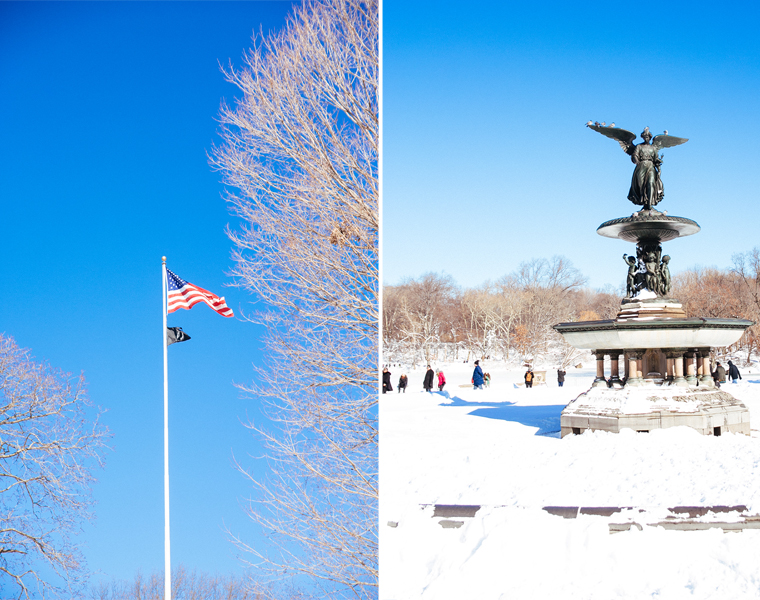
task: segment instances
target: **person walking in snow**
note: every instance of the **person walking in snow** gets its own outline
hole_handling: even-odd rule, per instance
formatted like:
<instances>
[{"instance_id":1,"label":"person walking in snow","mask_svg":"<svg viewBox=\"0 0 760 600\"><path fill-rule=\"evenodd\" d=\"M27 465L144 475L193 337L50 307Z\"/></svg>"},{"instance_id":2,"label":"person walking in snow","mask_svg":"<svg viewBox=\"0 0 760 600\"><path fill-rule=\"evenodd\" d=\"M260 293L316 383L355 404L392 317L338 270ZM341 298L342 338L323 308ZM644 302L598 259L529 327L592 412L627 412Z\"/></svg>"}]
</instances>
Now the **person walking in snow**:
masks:
<instances>
[{"instance_id":1,"label":"person walking in snow","mask_svg":"<svg viewBox=\"0 0 760 600\"><path fill-rule=\"evenodd\" d=\"M534 374L531 368L529 366L528 369L525 374L524 376L526 388L532 388L532 386L534 378Z\"/></svg>"},{"instance_id":2,"label":"person walking in snow","mask_svg":"<svg viewBox=\"0 0 760 600\"><path fill-rule=\"evenodd\" d=\"M728 371L728 375L731 379L734 384L738 383L736 379L741 379L740 373L737 367L733 364L730 359L728 362L729 367Z\"/></svg>"},{"instance_id":3,"label":"person walking in snow","mask_svg":"<svg viewBox=\"0 0 760 600\"><path fill-rule=\"evenodd\" d=\"M406 375L402 374L399 380L398 385L398 393L402 393L401 392L403 389L404 394L408 383L408 379Z\"/></svg>"},{"instance_id":4,"label":"person walking in snow","mask_svg":"<svg viewBox=\"0 0 760 600\"><path fill-rule=\"evenodd\" d=\"M384 394L388 392L392 391L391 379L391 373L386 366L383 368L382 385L382 393Z\"/></svg>"},{"instance_id":5,"label":"person walking in snow","mask_svg":"<svg viewBox=\"0 0 760 600\"><path fill-rule=\"evenodd\" d=\"M558 381L558 385L559 387L563 387L563 386L565 379L566 372L560 367L557 372Z\"/></svg>"},{"instance_id":6,"label":"person walking in snow","mask_svg":"<svg viewBox=\"0 0 760 600\"><path fill-rule=\"evenodd\" d=\"M491 378L490 373L486 373L488 372L484 373L484 382L486 388L490 387Z\"/></svg>"},{"instance_id":7,"label":"person walking in snow","mask_svg":"<svg viewBox=\"0 0 760 600\"><path fill-rule=\"evenodd\" d=\"M484 381L484 374L482 369L479 364L479 360L474 361L475 367L472 378L472 382L474 386L474 389L483 389Z\"/></svg>"},{"instance_id":8,"label":"person walking in snow","mask_svg":"<svg viewBox=\"0 0 760 600\"><path fill-rule=\"evenodd\" d=\"M430 365L428 365L426 374L423 383L424 390L428 392L431 392L433 385L434 372Z\"/></svg>"},{"instance_id":9,"label":"person walking in snow","mask_svg":"<svg viewBox=\"0 0 760 600\"><path fill-rule=\"evenodd\" d=\"M717 362L715 371L713 374L713 378L717 384L724 383L726 382L726 369L722 366L720 362Z\"/></svg>"},{"instance_id":10,"label":"person walking in snow","mask_svg":"<svg viewBox=\"0 0 760 600\"><path fill-rule=\"evenodd\" d=\"M446 383L446 380L444 374L441 370L437 370L438 380L438 387L439 391L442 391Z\"/></svg>"}]
</instances>

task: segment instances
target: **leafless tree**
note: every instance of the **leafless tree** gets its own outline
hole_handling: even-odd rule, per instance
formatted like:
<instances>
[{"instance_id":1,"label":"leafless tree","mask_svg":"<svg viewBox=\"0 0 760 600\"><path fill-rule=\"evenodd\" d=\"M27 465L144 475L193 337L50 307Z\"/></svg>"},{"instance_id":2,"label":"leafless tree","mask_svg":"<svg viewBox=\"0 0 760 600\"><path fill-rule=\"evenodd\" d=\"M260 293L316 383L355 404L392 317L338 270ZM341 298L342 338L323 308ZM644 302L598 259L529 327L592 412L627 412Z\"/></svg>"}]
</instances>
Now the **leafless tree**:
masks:
<instances>
[{"instance_id":1,"label":"leafless tree","mask_svg":"<svg viewBox=\"0 0 760 600\"><path fill-rule=\"evenodd\" d=\"M727 269L721 270L714 268L701 268L697 267L681 272L673 277L673 284L672 295L681 301L687 314L695 316L714 318L731 318L746 313L747 305L747 296L745 288L739 276Z\"/></svg>"},{"instance_id":2,"label":"leafless tree","mask_svg":"<svg viewBox=\"0 0 760 600\"><path fill-rule=\"evenodd\" d=\"M505 277L493 284L487 283L476 289L464 291L461 298L461 308L466 325L465 333L467 346L480 358L492 355L500 355L508 361L511 335L521 311L523 298L521 290L515 285L513 277Z\"/></svg>"},{"instance_id":3,"label":"leafless tree","mask_svg":"<svg viewBox=\"0 0 760 600\"><path fill-rule=\"evenodd\" d=\"M749 252L734 254L732 272L739 278L743 285L747 305L743 313L744 318L754 320L755 324L746 331L741 340L747 350L747 364L749 364L752 351L760 355L760 248L756 247Z\"/></svg>"},{"instance_id":4,"label":"leafless tree","mask_svg":"<svg viewBox=\"0 0 760 600\"><path fill-rule=\"evenodd\" d=\"M561 339L551 327L556 323L569 320L573 312L572 293L583 286L587 279L564 257L556 256L551 259L534 259L521 264L514 276L517 285L522 289L523 301L519 320L515 328L515 345L526 360L531 360L545 353L548 348L548 341L554 339L561 343Z\"/></svg>"},{"instance_id":5,"label":"leafless tree","mask_svg":"<svg viewBox=\"0 0 760 600\"><path fill-rule=\"evenodd\" d=\"M573 305L573 312L576 314L579 321L605 319L614 319L619 311L621 306L621 299L626 293L624 289L615 289L609 285L602 289L595 289L585 288L574 291L571 297L571 301Z\"/></svg>"},{"instance_id":6,"label":"leafless tree","mask_svg":"<svg viewBox=\"0 0 760 600\"><path fill-rule=\"evenodd\" d=\"M70 595L79 590L87 575L86 565L74 538L82 522L90 517L92 472L102 465L101 457L108 434L86 397L84 376L73 377L31 359L28 350L20 349L11 337L0 333L0 578L5 597L10 597L12 587L19 598L43 597L66 589Z\"/></svg>"},{"instance_id":7,"label":"leafless tree","mask_svg":"<svg viewBox=\"0 0 760 600\"><path fill-rule=\"evenodd\" d=\"M234 244L235 280L270 308L249 317L268 326L269 368L259 370L256 383L242 388L269 403L269 415L276 427L269 431L252 424L269 448L270 475L263 479L250 476L259 492L249 514L269 531L279 550L273 554L237 542L256 556L256 563L274 575L305 574L319 587L319 596L373 596L377 582L377 457L378 227L379 73L378 6L375 0L305 0L279 34L256 39L242 69L229 68L225 75L244 94L235 107L221 107L223 145L213 149L211 160L229 187L228 205L241 222L240 230L228 232Z\"/></svg>"},{"instance_id":8,"label":"leafless tree","mask_svg":"<svg viewBox=\"0 0 760 600\"><path fill-rule=\"evenodd\" d=\"M181 565L172 571L172 596L174 600L260 600L261 596L251 590L244 577L213 575L195 570L188 570ZM164 571L158 571L145 576L139 571L132 580L114 580L108 583L104 582L91 586L87 595L88 600L162 600L164 596Z\"/></svg>"},{"instance_id":9,"label":"leafless tree","mask_svg":"<svg viewBox=\"0 0 760 600\"><path fill-rule=\"evenodd\" d=\"M451 320L451 308L457 293L457 288L451 276L432 273L426 273L418 279L407 279L399 287L396 293L400 295L398 305L401 318L397 320L397 326L403 339L412 347L415 361L421 360L427 363L431 362L440 346L451 336L452 325Z\"/></svg>"}]
</instances>

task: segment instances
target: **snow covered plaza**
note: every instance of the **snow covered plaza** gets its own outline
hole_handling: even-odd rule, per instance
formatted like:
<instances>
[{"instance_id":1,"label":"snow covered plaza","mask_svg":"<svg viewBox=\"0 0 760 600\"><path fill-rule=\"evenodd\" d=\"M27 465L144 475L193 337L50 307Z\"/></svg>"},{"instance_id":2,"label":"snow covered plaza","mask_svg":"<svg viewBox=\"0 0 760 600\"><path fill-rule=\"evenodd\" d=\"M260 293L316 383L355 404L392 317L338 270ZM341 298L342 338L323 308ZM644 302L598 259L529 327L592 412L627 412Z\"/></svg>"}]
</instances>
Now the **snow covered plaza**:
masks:
<instances>
[{"instance_id":1,"label":"snow covered plaza","mask_svg":"<svg viewBox=\"0 0 760 600\"><path fill-rule=\"evenodd\" d=\"M473 363L438 364L449 380L443 394L422 392L424 369L410 370L407 394L394 392L380 396L380 484L380 599L523 599L530 598L603 599L760 598L760 529L726 532L719 527L693 531L669 530L655 524L666 520L672 507L746 506L746 514L760 514L760 432L706 436L688 427L674 427L645 433L592 431L559 439L560 413L567 403L590 388L595 374L594 357L589 353L582 369L569 368L565 385L559 388L550 364L535 367L547 370L547 384L525 389L522 385L524 370L487 360L483 366L494 378L490 388L474 391L469 385ZM753 427L760 423L760 369L743 369L740 383L722 385L749 408ZM543 510L548 506L633 508L607 516L579 514L576 518L563 518ZM434 516L436 505L479 506L473 517ZM740 512L701 516L691 521L742 521ZM611 525L638 523L626 531L611 533ZM395 384L402 369L392 368Z\"/></svg>"}]
</instances>

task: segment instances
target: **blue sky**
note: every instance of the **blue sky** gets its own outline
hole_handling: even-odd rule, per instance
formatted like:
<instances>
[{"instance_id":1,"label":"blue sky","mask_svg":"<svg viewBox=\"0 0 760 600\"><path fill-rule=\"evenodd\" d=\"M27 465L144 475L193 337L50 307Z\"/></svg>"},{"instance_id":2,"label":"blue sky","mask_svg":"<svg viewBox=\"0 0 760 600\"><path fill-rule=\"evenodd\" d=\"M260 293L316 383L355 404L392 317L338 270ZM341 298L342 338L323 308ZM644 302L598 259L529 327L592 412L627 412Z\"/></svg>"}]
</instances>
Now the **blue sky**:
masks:
<instances>
[{"instance_id":1,"label":"blue sky","mask_svg":"<svg viewBox=\"0 0 760 600\"><path fill-rule=\"evenodd\" d=\"M241 500L250 494L250 487L232 465L233 454L250 467L261 448L240 421L258 417L256 402L243 398L232 382L247 383L253 376L251 364L261 362L261 329L240 319L241 310L251 310L249 294L230 287L230 243L223 230L228 223L235 226L223 200L219 174L209 168L206 152L218 141L216 117L223 97L232 102L238 90L225 82L218 63L239 63L255 31L282 27L290 2L1 2L0 7L0 252L0 329L51 365L76 374L84 370L92 401L108 410L103 419L113 433L111 454L95 488L97 521L87 526L81 540L88 562L99 578L131 578L140 568L144 574L163 569L163 429L161 255L180 277L223 296L237 316L227 320L203 305L169 315L169 326L182 326L193 340L169 347L172 534L172 563L217 573L243 572L224 527L253 542L259 534L242 512Z\"/></svg>"},{"instance_id":2,"label":"blue sky","mask_svg":"<svg viewBox=\"0 0 760 600\"><path fill-rule=\"evenodd\" d=\"M665 244L673 273L696 265L730 267L732 254L759 246L755 174L760 156L757 140L760 135L760 70L759 5L747 2L672 2L650 5L615 2L478 2L474 3L421 1L384 3L384 94L383 283L390 284L431 271L449 273L460 285L475 286L513 271L524 259L564 255L587 276L592 287L624 284L627 269L621 255L634 252L633 244L596 235L596 227L610 219L627 216L639 209L626 199L634 166L616 143L584 127L587 120L607 121L638 134L645 128L691 139L685 145L664 150L665 197L658 209L699 222L701 233Z\"/></svg>"}]
</instances>

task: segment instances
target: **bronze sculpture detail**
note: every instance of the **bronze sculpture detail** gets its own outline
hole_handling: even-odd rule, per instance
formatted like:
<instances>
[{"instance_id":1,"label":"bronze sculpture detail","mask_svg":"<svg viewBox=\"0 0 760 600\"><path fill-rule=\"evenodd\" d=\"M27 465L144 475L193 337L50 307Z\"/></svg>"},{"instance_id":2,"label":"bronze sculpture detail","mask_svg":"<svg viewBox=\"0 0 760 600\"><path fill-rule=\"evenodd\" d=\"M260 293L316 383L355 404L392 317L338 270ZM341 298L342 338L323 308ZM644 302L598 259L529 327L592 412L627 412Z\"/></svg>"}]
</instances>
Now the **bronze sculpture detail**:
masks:
<instances>
[{"instance_id":1,"label":"bronze sculpture detail","mask_svg":"<svg viewBox=\"0 0 760 600\"><path fill-rule=\"evenodd\" d=\"M669 265L670 255L661 256L662 250L661 245L656 241L640 243L637 247L637 257L623 254L623 259L629 265L626 284L626 293L628 298L633 298L642 290L646 289L660 297L668 297L672 287Z\"/></svg>"},{"instance_id":2,"label":"bronze sculpture detail","mask_svg":"<svg viewBox=\"0 0 760 600\"><path fill-rule=\"evenodd\" d=\"M637 205L643 206L643 210L650 211L664 197L664 189L661 178L662 155L658 154L660 149L679 145L685 143L688 139L668 135L667 132L653 137L647 126L641 134L643 142L639 144L632 144L637 135L624 129L588 123L588 127L618 142L623 150L630 155L635 167L628 196L630 201Z\"/></svg>"}]
</instances>

